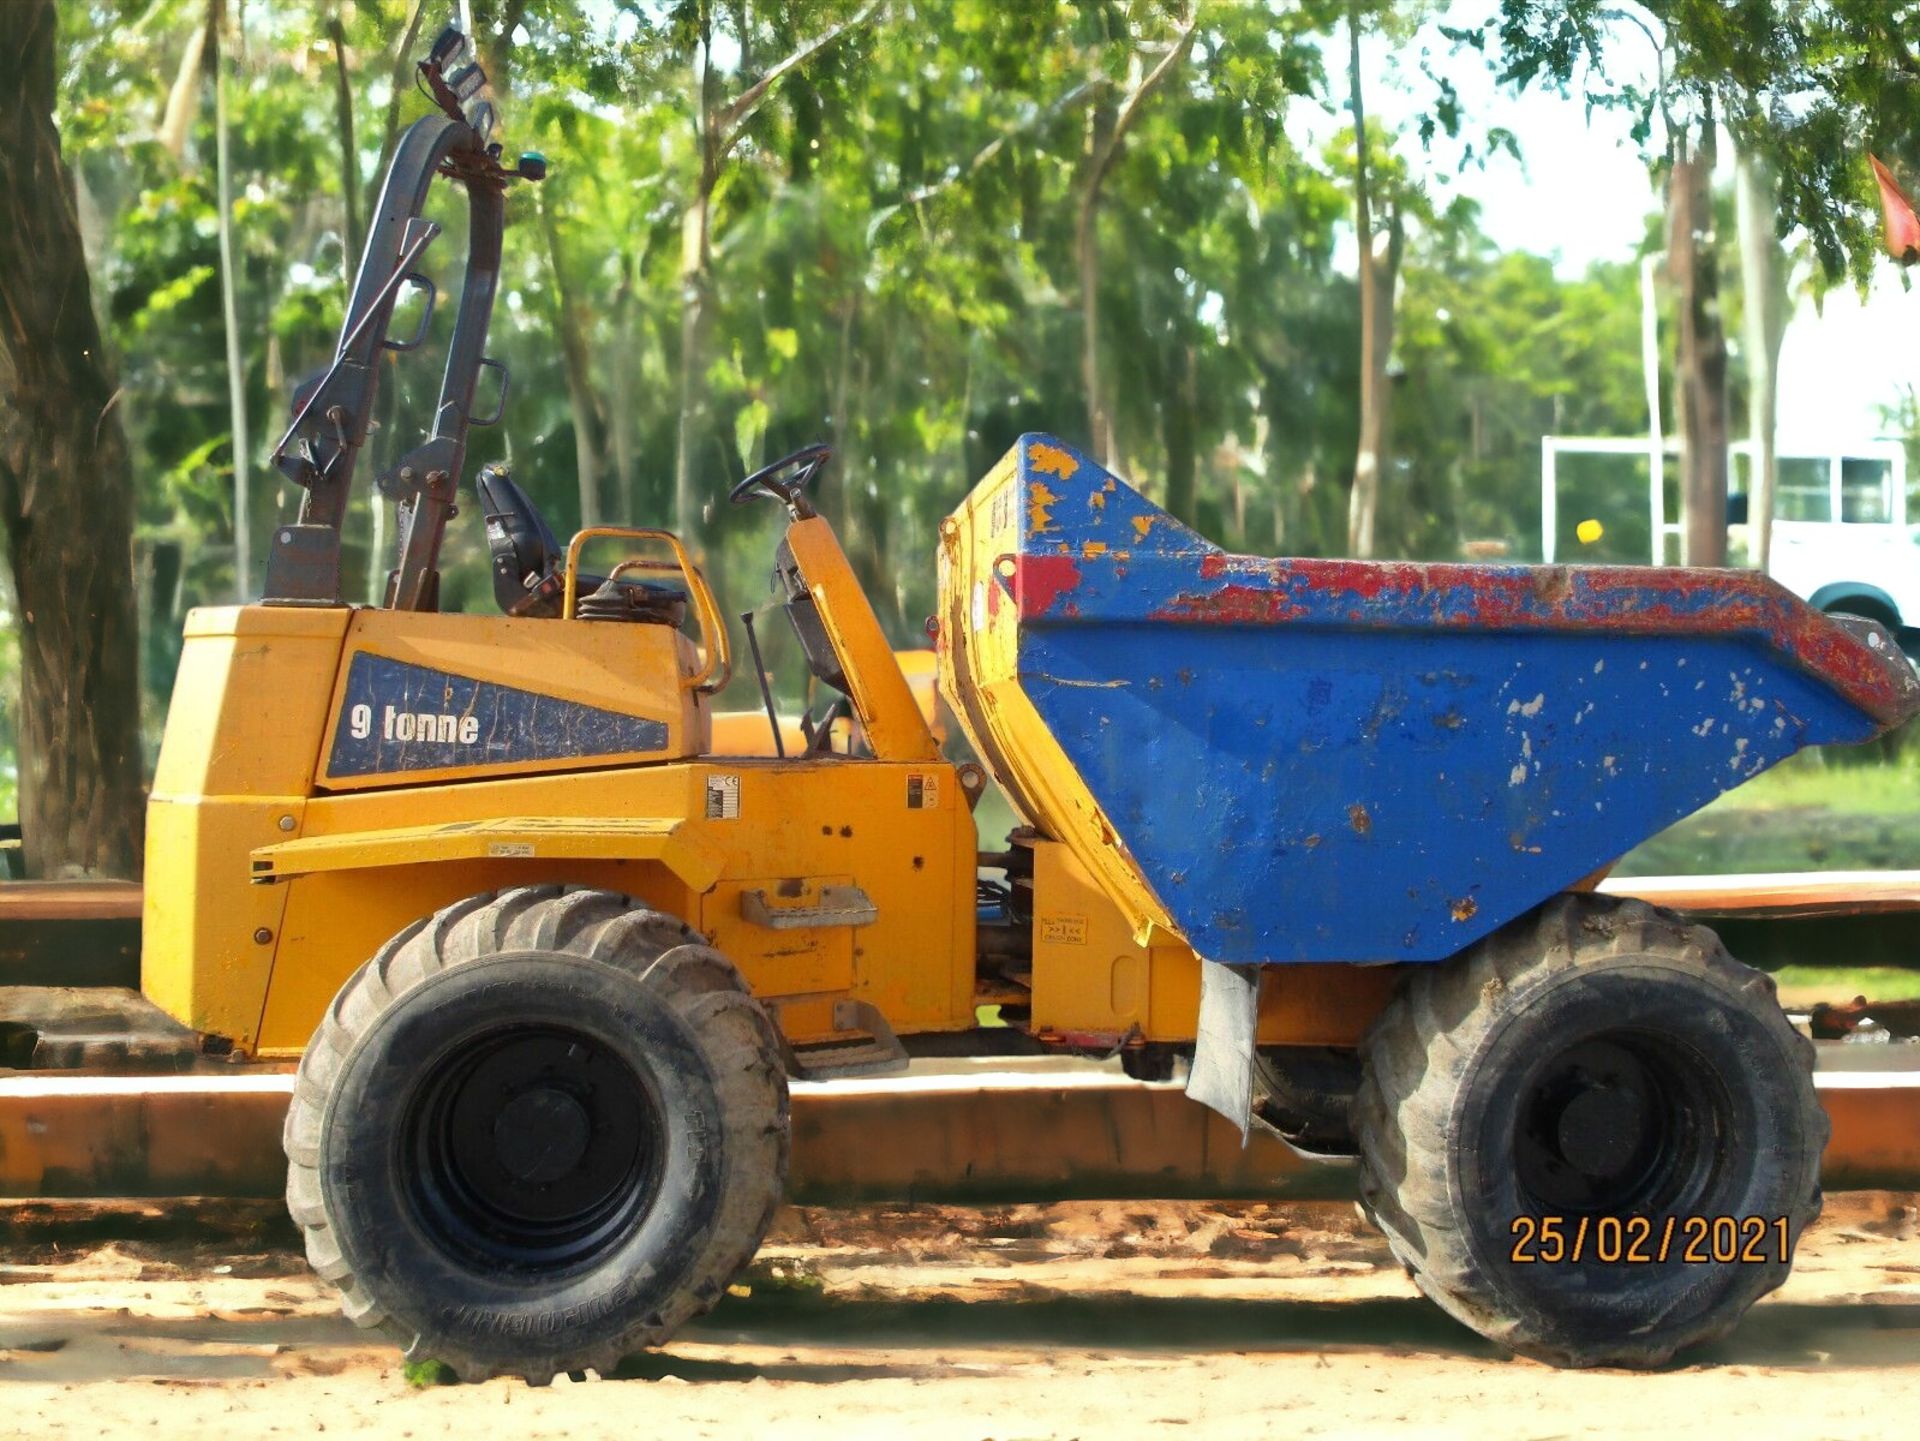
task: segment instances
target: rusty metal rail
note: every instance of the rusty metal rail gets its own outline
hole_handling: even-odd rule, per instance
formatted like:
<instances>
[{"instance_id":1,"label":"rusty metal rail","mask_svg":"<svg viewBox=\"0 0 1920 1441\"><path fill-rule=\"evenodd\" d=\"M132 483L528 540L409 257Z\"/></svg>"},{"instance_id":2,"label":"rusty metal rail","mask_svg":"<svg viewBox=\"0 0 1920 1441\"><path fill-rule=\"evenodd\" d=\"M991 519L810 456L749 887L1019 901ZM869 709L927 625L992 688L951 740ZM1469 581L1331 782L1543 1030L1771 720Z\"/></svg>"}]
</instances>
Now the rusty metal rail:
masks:
<instances>
[{"instance_id":1,"label":"rusty metal rail","mask_svg":"<svg viewBox=\"0 0 1920 1441\"><path fill-rule=\"evenodd\" d=\"M139 920L144 896L138 881L100 881L0 882L0 922L119 920Z\"/></svg>"},{"instance_id":2,"label":"rusty metal rail","mask_svg":"<svg viewBox=\"0 0 1920 1441\"><path fill-rule=\"evenodd\" d=\"M1597 888L1605 894L1638 898L1663 907L1705 918L1740 916L1752 918L1789 919L1909 913L1920 909L1920 870L1763 873L1732 875L1607 877Z\"/></svg>"},{"instance_id":3,"label":"rusty metal rail","mask_svg":"<svg viewBox=\"0 0 1920 1441\"><path fill-rule=\"evenodd\" d=\"M1264 1135L1243 1149L1234 1130L1172 1085L1145 1084L1097 1070L912 1076L881 1082L800 1083L793 1087L794 1146L789 1192L793 1200L827 1204L873 1200L979 1202L1084 1198L1340 1198L1354 1194L1349 1164L1305 1160ZM0 1079L0 1198L278 1196L284 1183L279 1132L293 1081L288 1073L147 1078L25 1074ZM1834 1127L1823 1174L1827 1189L1920 1188L1920 1070L1835 1069L1815 1077Z\"/></svg>"},{"instance_id":4,"label":"rusty metal rail","mask_svg":"<svg viewBox=\"0 0 1920 1441\"><path fill-rule=\"evenodd\" d=\"M1793 917L1821 914L1883 913L1920 910L1920 869L1683 876L1612 876L1599 883L1602 893L1642 898L1659 905L1703 916L1741 914ZM134 881L0 882L0 922L118 920L139 920L142 907L142 887Z\"/></svg>"},{"instance_id":5,"label":"rusty metal rail","mask_svg":"<svg viewBox=\"0 0 1920 1441\"><path fill-rule=\"evenodd\" d=\"M1920 919L1920 871L1831 872L1665 877L1609 877L1598 884L1604 894L1642 898L1722 927L1736 955L1757 965L1785 959L1817 961L1821 954L1845 955L1867 963L1909 954L1915 920ZM97 882L0 882L0 985L138 986L142 888L134 881ZM1754 922L1799 921L1790 944L1755 934ZM1893 928L1884 938L1870 928Z\"/></svg>"}]
</instances>

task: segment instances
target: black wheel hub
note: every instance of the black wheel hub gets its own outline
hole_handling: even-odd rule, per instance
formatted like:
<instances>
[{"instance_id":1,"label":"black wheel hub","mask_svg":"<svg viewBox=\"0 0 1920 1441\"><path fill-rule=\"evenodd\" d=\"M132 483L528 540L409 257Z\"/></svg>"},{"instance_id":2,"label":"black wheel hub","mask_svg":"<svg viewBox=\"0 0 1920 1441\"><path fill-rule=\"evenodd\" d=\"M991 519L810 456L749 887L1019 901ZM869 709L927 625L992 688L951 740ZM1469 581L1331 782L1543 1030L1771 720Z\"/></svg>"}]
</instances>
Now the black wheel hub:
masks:
<instances>
[{"instance_id":1,"label":"black wheel hub","mask_svg":"<svg viewBox=\"0 0 1920 1441\"><path fill-rule=\"evenodd\" d=\"M429 1065L407 1110L402 1134L410 1200L417 1219L440 1248L466 1262L521 1270L554 1271L592 1260L618 1242L650 1205L657 1181L661 1128L657 1107L647 1087L624 1060L595 1038L571 1029L531 1025L505 1028L475 1038Z\"/></svg>"},{"instance_id":2,"label":"black wheel hub","mask_svg":"<svg viewBox=\"0 0 1920 1441\"><path fill-rule=\"evenodd\" d=\"M1516 1119L1515 1158L1521 1187L1541 1214L1648 1214L1679 1209L1710 1186L1728 1121L1727 1103L1720 1081L1702 1060L1685 1047L1663 1037L1625 1030L1590 1037L1542 1061L1528 1078Z\"/></svg>"},{"instance_id":3,"label":"black wheel hub","mask_svg":"<svg viewBox=\"0 0 1920 1441\"><path fill-rule=\"evenodd\" d=\"M591 1125L585 1108L564 1090L542 1086L521 1093L500 1109L491 1131L496 1157L503 1169L522 1183L539 1187L567 1178L580 1166L589 1145Z\"/></svg>"}]
</instances>

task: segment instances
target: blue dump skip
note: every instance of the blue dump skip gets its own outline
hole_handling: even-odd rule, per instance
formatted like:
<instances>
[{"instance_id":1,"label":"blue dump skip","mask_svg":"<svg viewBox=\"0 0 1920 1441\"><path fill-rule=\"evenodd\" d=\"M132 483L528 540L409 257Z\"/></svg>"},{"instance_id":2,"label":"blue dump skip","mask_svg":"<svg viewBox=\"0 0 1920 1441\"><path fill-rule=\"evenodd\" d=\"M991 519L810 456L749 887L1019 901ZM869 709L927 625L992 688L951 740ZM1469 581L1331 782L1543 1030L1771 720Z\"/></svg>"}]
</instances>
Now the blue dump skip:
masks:
<instances>
[{"instance_id":1,"label":"blue dump skip","mask_svg":"<svg viewBox=\"0 0 1920 1441\"><path fill-rule=\"evenodd\" d=\"M995 604L1018 607L1018 680L1113 828L1117 844L1201 957L1225 963L1438 961L1613 861L1644 839L1807 745L1864 742L1912 715L1920 701L1913 669L1877 627L1827 618L1754 572L1612 567L1543 567L1267 559L1230 555L1179 524L1087 457L1048 436L1021 440L1012 495L1018 546L994 565Z\"/></svg>"}]
</instances>

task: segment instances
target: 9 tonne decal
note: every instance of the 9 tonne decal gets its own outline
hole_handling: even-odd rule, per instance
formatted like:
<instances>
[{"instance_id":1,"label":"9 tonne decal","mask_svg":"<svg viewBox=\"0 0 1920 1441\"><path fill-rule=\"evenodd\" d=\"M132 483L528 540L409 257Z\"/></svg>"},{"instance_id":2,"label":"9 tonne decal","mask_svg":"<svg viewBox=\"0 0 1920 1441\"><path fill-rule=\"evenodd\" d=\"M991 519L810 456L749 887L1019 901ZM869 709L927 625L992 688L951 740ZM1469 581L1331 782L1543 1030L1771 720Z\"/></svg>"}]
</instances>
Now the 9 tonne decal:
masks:
<instances>
[{"instance_id":1,"label":"9 tonne decal","mask_svg":"<svg viewBox=\"0 0 1920 1441\"><path fill-rule=\"evenodd\" d=\"M667 727L664 723L361 652L353 656L327 767L329 777L348 777L467 767L487 767L553 759L658 752L667 744Z\"/></svg>"}]
</instances>

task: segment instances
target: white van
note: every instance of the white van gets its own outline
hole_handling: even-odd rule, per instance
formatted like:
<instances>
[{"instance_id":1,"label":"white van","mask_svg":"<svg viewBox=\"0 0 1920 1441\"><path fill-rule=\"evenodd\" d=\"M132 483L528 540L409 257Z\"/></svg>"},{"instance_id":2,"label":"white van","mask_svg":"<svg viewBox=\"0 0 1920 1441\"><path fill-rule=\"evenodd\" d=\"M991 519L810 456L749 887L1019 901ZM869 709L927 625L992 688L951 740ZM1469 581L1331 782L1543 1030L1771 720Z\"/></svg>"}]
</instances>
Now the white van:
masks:
<instances>
[{"instance_id":1,"label":"white van","mask_svg":"<svg viewBox=\"0 0 1920 1441\"><path fill-rule=\"evenodd\" d=\"M1906 453L1898 442L1876 442L1828 455L1784 454L1778 456L1770 571L1776 580L1821 610L1866 616L1897 631L1920 628L1920 528L1907 522ZM1730 478L1730 518L1743 523L1747 513L1748 447L1736 447ZM1730 558L1739 563L1748 553L1747 525L1738 522L1730 527Z\"/></svg>"}]
</instances>

